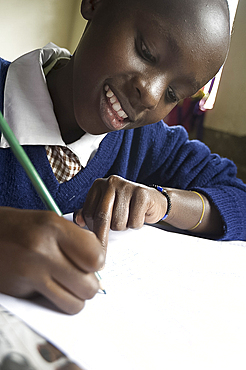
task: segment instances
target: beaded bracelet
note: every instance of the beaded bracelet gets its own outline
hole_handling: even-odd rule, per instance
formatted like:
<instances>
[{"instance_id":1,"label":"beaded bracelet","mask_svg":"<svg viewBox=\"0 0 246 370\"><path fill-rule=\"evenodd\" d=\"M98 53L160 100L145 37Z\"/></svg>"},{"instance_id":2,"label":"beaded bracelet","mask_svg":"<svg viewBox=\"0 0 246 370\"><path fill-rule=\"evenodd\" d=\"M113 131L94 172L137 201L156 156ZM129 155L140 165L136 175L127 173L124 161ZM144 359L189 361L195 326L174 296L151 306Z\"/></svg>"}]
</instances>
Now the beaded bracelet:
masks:
<instances>
[{"instance_id":1,"label":"beaded bracelet","mask_svg":"<svg viewBox=\"0 0 246 370\"><path fill-rule=\"evenodd\" d=\"M191 191L196 194L200 197L200 198L202 202L202 212L199 220L196 225L191 228L188 230L193 230L197 228L201 223L203 219L205 212L205 203L203 198L202 195L195 191Z\"/></svg>"},{"instance_id":2,"label":"beaded bracelet","mask_svg":"<svg viewBox=\"0 0 246 370\"><path fill-rule=\"evenodd\" d=\"M167 201L167 210L164 216L159 220L163 221L167 218L169 214L172 207L171 201L170 197L165 189L158 185L153 185L151 186L160 192L166 197Z\"/></svg>"}]
</instances>

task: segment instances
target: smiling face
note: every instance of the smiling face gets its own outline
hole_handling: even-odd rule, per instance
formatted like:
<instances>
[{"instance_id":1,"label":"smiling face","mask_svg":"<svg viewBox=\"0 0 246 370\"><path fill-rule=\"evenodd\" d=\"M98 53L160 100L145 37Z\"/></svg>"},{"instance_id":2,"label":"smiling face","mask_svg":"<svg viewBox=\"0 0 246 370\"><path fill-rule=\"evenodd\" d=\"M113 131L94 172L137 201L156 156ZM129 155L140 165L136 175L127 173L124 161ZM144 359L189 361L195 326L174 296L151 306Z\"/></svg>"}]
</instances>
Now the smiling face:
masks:
<instances>
[{"instance_id":1,"label":"smiling face","mask_svg":"<svg viewBox=\"0 0 246 370\"><path fill-rule=\"evenodd\" d=\"M179 100L192 95L210 79L214 76L224 61L228 50L229 42L229 27L227 10L224 0L208 0L204 6L204 1L200 0L123 0L83 0L82 11L85 18L89 19L89 23L73 58L73 96L74 112L77 123L83 130L92 134L99 134L115 130L135 128L159 121L164 118L172 110Z\"/></svg>"}]
</instances>

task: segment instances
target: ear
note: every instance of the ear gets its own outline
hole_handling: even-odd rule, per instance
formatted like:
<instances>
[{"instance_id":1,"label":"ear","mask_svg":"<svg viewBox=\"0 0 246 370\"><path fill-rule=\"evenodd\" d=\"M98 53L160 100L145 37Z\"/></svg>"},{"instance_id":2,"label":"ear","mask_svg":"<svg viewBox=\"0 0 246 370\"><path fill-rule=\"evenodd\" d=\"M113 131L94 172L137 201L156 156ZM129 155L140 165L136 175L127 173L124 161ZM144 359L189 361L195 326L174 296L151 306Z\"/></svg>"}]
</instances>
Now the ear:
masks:
<instances>
[{"instance_id":1,"label":"ear","mask_svg":"<svg viewBox=\"0 0 246 370\"><path fill-rule=\"evenodd\" d=\"M102 0L82 0L81 7L81 13L83 17L87 20L91 20L93 18L94 12L97 7L98 3L102 2L100 1Z\"/></svg>"}]
</instances>

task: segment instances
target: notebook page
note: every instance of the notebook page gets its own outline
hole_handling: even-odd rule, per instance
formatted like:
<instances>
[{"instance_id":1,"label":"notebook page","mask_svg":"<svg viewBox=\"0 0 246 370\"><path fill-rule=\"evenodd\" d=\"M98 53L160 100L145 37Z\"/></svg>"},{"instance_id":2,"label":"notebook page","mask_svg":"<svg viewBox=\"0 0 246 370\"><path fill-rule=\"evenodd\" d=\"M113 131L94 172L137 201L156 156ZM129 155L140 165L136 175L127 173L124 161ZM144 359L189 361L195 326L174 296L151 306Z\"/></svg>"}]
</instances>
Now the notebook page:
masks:
<instances>
[{"instance_id":1,"label":"notebook page","mask_svg":"<svg viewBox=\"0 0 246 370\"><path fill-rule=\"evenodd\" d=\"M55 311L49 303L43 299L27 301L0 295L0 303L21 318L56 345L73 360L88 370L152 370L175 369L189 365L189 369L246 369L245 347L246 343L246 242L218 242L169 232L145 225L141 230L129 230L121 232L111 232L105 269L101 273L107 294L98 294L91 301L87 301L85 309L77 315L69 316Z\"/></svg>"}]
</instances>

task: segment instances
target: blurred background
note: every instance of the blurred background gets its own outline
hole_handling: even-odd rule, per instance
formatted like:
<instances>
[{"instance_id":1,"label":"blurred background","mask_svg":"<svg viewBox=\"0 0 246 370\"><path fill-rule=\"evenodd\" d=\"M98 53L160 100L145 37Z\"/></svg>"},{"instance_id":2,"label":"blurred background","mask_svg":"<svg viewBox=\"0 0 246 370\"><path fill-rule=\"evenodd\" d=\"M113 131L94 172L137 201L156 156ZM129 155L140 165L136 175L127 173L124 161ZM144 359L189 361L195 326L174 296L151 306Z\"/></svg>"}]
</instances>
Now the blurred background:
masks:
<instances>
[{"instance_id":1,"label":"blurred background","mask_svg":"<svg viewBox=\"0 0 246 370\"><path fill-rule=\"evenodd\" d=\"M1 57L11 61L28 51L45 46L49 42L51 41L61 47L67 48L72 53L75 49L86 23L80 14L80 8L81 0L0 0L0 11L1 15L0 32L0 53Z\"/></svg>"},{"instance_id":2,"label":"blurred background","mask_svg":"<svg viewBox=\"0 0 246 370\"><path fill-rule=\"evenodd\" d=\"M246 182L246 64L246 0L229 0L232 10L236 12L229 55L223 70L215 102L213 109L200 112L194 111L195 103L190 101L181 104L171 116L167 118L167 123L171 125L176 124L183 124L189 133L191 138L198 138L206 143L212 151L231 159L237 164L239 176ZM72 54L75 49L86 24L80 13L80 6L81 0L0 0L1 21L0 26L0 57L11 61L24 53L43 46L51 41L60 46L69 49Z\"/></svg>"}]
</instances>

